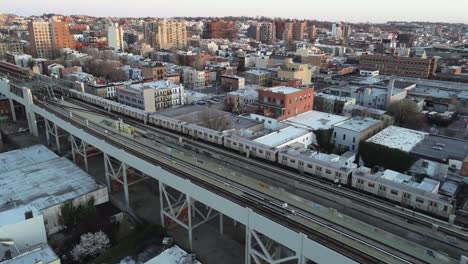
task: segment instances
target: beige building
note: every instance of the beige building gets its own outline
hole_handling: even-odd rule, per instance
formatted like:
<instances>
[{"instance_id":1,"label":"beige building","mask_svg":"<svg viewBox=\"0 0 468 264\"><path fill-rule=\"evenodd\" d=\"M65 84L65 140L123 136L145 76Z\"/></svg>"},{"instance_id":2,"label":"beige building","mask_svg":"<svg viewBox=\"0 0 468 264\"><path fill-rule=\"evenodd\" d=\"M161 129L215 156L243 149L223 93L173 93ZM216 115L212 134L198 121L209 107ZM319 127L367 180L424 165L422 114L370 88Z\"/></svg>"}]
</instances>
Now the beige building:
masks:
<instances>
[{"instance_id":1,"label":"beige building","mask_svg":"<svg viewBox=\"0 0 468 264\"><path fill-rule=\"evenodd\" d=\"M48 58L52 57L54 52L53 48L52 33L48 22L29 22L28 30L29 29L31 49L34 57L43 58Z\"/></svg>"},{"instance_id":2,"label":"beige building","mask_svg":"<svg viewBox=\"0 0 468 264\"><path fill-rule=\"evenodd\" d=\"M23 53L23 48L20 42L3 42L1 43L0 44L0 57L4 57L6 52L11 53Z\"/></svg>"},{"instance_id":3,"label":"beige building","mask_svg":"<svg viewBox=\"0 0 468 264\"><path fill-rule=\"evenodd\" d=\"M286 60L285 58L285 64L281 66L280 70L278 72L278 78L281 80L295 79L300 80L302 81L302 85L307 85L311 84L313 69L307 64L294 63L291 58L287 58Z\"/></svg>"},{"instance_id":4,"label":"beige building","mask_svg":"<svg viewBox=\"0 0 468 264\"><path fill-rule=\"evenodd\" d=\"M256 70L250 70L245 72L244 75L246 82L246 84L258 85L262 86L269 87L272 85L272 80L273 76L271 72L262 70L258 70L254 69Z\"/></svg>"},{"instance_id":5,"label":"beige building","mask_svg":"<svg viewBox=\"0 0 468 264\"><path fill-rule=\"evenodd\" d=\"M107 38L108 42L108 46L112 48L117 51L124 51L123 31L122 27L120 27L117 23L108 27L108 34Z\"/></svg>"},{"instance_id":6,"label":"beige building","mask_svg":"<svg viewBox=\"0 0 468 264\"><path fill-rule=\"evenodd\" d=\"M186 25L185 21L169 20L164 19L158 21L157 31L154 39L156 43L155 42L154 46L159 49L164 49L168 50L173 49L185 49L187 46L187 34Z\"/></svg>"},{"instance_id":7,"label":"beige building","mask_svg":"<svg viewBox=\"0 0 468 264\"><path fill-rule=\"evenodd\" d=\"M183 80L184 86L188 89L204 89L206 86L206 75L205 71L198 71L194 69L187 69L183 71Z\"/></svg>"}]
</instances>

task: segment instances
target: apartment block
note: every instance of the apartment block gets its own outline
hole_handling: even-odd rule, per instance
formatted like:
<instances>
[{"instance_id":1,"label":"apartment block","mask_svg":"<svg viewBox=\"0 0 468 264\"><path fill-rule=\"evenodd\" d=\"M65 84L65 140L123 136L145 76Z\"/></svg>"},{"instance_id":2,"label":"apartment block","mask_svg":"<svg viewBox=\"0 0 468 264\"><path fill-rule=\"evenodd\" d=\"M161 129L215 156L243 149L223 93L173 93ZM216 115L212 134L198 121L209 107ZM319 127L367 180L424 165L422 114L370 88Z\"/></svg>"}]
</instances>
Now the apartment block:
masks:
<instances>
[{"instance_id":1,"label":"apartment block","mask_svg":"<svg viewBox=\"0 0 468 264\"><path fill-rule=\"evenodd\" d=\"M60 49L67 48L75 49L75 41L73 35L70 34L69 26L66 22L52 21L50 24L52 37L54 44L54 48L58 50Z\"/></svg>"},{"instance_id":2,"label":"apartment block","mask_svg":"<svg viewBox=\"0 0 468 264\"><path fill-rule=\"evenodd\" d=\"M51 58L54 53L54 48L52 38L52 34L49 22L29 22L28 28L29 32L32 55L39 58Z\"/></svg>"},{"instance_id":3,"label":"apartment block","mask_svg":"<svg viewBox=\"0 0 468 264\"><path fill-rule=\"evenodd\" d=\"M155 65L150 65L144 66L140 69L142 69L142 75L144 80L162 80L167 78L167 67L161 64L153 64Z\"/></svg>"},{"instance_id":4,"label":"apartment block","mask_svg":"<svg viewBox=\"0 0 468 264\"><path fill-rule=\"evenodd\" d=\"M410 77L427 79L434 74L437 67L437 58L424 58L402 57L397 57L378 55L362 55L359 60L360 67L364 70L379 70L380 74L385 75L392 75Z\"/></svg>"},{"instance_id":5,"label":"apartment block","mask_svg":"<svg viewBox=\"0 0 468 264\"><path fill-rule=\"evenodd\" d=\"M6 53L23 53L23 47L20 42L16 41L12 41L10 42L0 42L0 57L4 57Z\"/></svg>"},{"instance_id":6,"label":"apartment block","mask_svg":"<svg viewBox=\"0 0 468 264\"><path fill-rule=\"evenodd\" d=\"M184 86L188 89L202 89L206 87L206 75L205 71L198 71L194 69L187 69L183 71L183 80Z\"/></svg>"},{"instance_id":7,"label":"apartment block","mask_svg":"<svg viewBox=\"0 0 468 264\"><path fill-rule=\"evenodd\" d=\"M108 42L108 46L112 48L117 51L124 51L123 31L122 27L121 27L116 23L117 24L113 24L107 28L108 30L107 38Z\"/></svg>"},{"instance_id":8,"label":"apartment block","mask_svg":"<svg viewBox=\"0 0 468 264\"><path fill-rule=\"evenodd\" d=\"M231 41L237 39L238 29L237 31L236 23L231 21L231 22L226 21L222 20L217 20L219 21L208 21L205 26L203 34L204 39L228 39Z\"/></svg>"},{"instance_id":9,"label":"apartment block","mask_svg":"<svg viewBox=\"0 0 468 264\"><path fill-rule=\"evenodd\" d=\"M175 49L185 49L187 46L187 32L186 25L185 21L171 20L162 19L158 21L157 27L157 31L155 37L155 41L154 46L158 49L164 49L168 50Z\"/></svg>"}]
</instances>

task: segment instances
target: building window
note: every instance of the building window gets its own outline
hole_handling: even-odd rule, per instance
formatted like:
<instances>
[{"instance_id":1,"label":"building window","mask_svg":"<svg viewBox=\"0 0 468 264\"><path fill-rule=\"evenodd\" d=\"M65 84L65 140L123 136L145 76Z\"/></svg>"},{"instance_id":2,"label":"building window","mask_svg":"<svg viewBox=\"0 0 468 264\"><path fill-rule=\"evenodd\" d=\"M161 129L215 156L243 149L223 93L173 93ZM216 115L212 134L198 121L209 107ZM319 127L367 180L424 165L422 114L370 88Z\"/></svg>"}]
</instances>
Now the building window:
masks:
<instances>
[{"instance_id":1,"label":"building window","mask_svg":"<svg viewBox=\"0 0 468 264\"><path fill-rule=\"evenodd\" d=\"M343 134L343 140L347 139L346 138L346 134Z\"/></svg>"}]
</instances>

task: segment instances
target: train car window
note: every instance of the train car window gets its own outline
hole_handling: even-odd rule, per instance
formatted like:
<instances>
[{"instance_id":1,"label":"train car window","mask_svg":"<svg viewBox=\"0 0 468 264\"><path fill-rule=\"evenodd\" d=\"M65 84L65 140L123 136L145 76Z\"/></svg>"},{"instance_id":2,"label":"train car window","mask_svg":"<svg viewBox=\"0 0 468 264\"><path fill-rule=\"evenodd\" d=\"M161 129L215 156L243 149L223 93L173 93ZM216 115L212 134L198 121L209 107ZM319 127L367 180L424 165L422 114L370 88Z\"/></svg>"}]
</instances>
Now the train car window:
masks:
<instances>
[{"instance_id":1,"label":"train car window","mask_svg":"<svg viewBox=\"0 0 468 264\"><path fill-rule=\"evenodd\" d=\"M446 212L447 212L448 208L447 204L446 206L445 204L443 211Z\"/></svg>"},{"instance_id":2,"label":"train car window","mask_svg":"<svg viewBox=\"0 0 468 264\"><path fill-rule=\"evenodd\" d=\"M301 167L302 165L303 167L304 163L303 161L299 161L298 163Z\"/></svg>"},{"instance_id":3,"label":"train car window","mask_svg":"<svg viewBox=\"0 0 468 264\"><path fill-rule=\"evenodd\" d=\"M392 189L391 192L391 194L396 195L398 195L398 191Z\"/></svg>"},{"instance_id":4,"label":"train car window","mask_svg":"<svg viewBox=\"0 0 468 264\"><path fill-rule=\"evenodd\" d=\"M424 203L424 200L418 197L416 198L416 202L420 203Z\"/></svg>"},{"instance_id":5,"label":"train car window","mask_svg":"<svg viewBox=\"0 0 468 264\"><path fill-rule=\"evenodd\" d=\"M341 177L341 173L337 172L335 172L335 176L337 177Z\"/></svg>"},{"instance_id":6,"label":"train car window","mask_svg":"<svg viewBox=\"0 0 468 264\"><path fill-rule=\"evenodd\" d=\"M313 165L309 164L307 164L308 169L309 168L313 168Z\"/></svg>"},{"instance_id":7,"label":"train car window","mask_svg":"<svg viewBox=\"0 0 468 264\"><path fill-rule=\"evenodd\" d=\"M326 170L326 174L331 174L332 173L331 170L327 169Z\"/></svg>"},{"instance_id":8,"label":"train car window","mask_svg":"<svg viewBox=\"0 0 468 264\"><path fill-rule=\"evenodd\" d=\"M375 184L374 183L370 183L369 181L368 186L369 187L374 188L375 186Z\"/></svg>"},{"instance_id":9,"label":"train car window","mask_svg":"<svg viewBox=\"0 0 468 264\"><path fill-rule=\"evenodd\" d=\"M322 168L318 166L316 168L317 171L322 171Z\"/></svg>"},{"instance_id":10,"label":"train car window","mask_svg":"<svg viewBox=\"0 0 468 264\"><path fill-rule=\"evenodd\" d=\"M293 159L290 160L291 163L295 163L296 161Z\"/></svg>"},{"instance_id":11,"label":"train car window","mask_svg":"<svg viewBox=\"0 0 468 264\"><path fill-rule=\"evenodd\" d=\"M263 154L263 150L259 150L259 153L262 154Z\"/></svg>"},{"instance_id":12,"label":"train car window","mask_svg":"<svg viewBox=\"0 0 468 264\"><path fill-rule=\"evenodd\" d=\"M266 156L270 156L270 152L266 152Z\"/></svg>"}]
</instances>

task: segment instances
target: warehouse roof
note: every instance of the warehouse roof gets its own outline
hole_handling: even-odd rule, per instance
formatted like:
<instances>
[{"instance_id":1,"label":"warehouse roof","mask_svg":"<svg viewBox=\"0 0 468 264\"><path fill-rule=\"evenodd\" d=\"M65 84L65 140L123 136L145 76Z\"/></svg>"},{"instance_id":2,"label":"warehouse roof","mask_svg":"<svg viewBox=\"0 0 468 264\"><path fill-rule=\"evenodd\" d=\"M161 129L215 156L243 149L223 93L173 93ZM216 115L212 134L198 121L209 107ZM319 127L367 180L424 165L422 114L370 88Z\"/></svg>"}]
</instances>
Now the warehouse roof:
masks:
<instances>
[{"instance_id":1,"label":"warehouse roof","mask_svg":"<svg viewBox=\"0 0 468 264\"><path fill-rule=\"evenodd\" d=\"M389 126L366 141L373 143L385 146L389 148L397 149L401 150L405 152L409 152L413 147L424 139L428 134L424 132L413 130L395 126Z\"/></svg>"},{"instance_id":2,"label":"warehouse roof","mask_svg":"<svg viewBox=\"0 0 468 264\"><path fill-rule=\"evenodd\" d=\"M311 130L328 129L332 128L332 126L342 122L349 119L349 117L340 116L317 111L309 111L283 121L283 123Z\"/></svg>"},{"instance_id":3,"label":"warehouse roof","mask_svg":"<svg viewBox=\"0 0 468 264\"><path fill-rule=\"evenodd\" d=\"M357 132L361 132L366 130L379 124L383 122L382 121L373 119L371 118L354 118L345 121L341 123L334 126L335 127L348 130Z\"/></svg>"},{"instance_id":4,"label":"warehouse roof","mask_svg":"<svg viewBox=\"0 0 468 264\"><path fill-rule=\"evenodd\" d=\"M145 263L146 264L176 264L187 263L200 264L202 263L196 260L192 262L184 262L185 257L186 258L190 256L182 249L177 246L174 246L170 248L162 252L162 253L151 260Z\"/></svg>"},{"instance_id":5,"label":"warehouse roof","mask_svg":"<svg viewBox=\"0 0 468 264\"><path fill-rule=\"evenodd\" d=\"M57 158L57 155L52 152L42 145L35 145L28 148L20 149L0 154L0 171L1 173L29 166L33 164L44 162L53 159Z\"/></svg>"},{"instance_id":6,"label":"warehouse roof","mask_svg":"<svg viewBox=\"0 0 468 264\"><path fill-rule=\"evenodd\" d=\"M42 245L39 247L31 250L4 262L0 262L3 264L21 264L42 263L51 263L55 261L58 261L59 259L55 253L50 246L46 245Z\"/></svg>"},{"instance_id":7,"label":"warehouse roof","mask_svg":"<svg viewBox=\"0 0 468 264\"><path fill-rule=\"evenodd\" d=\"M96 183L93 178L66 158L56 157L50 160L34 162L30 165L17 168L12 170L0 172L0 211L5 211L20 206L33 206L39 210L47 208L106 187ZM25 156L33 156L34 150L38 148L23 149ZM0 160L5 156L11 155L11 152L0 154ZM49 151L44 151L43 155L56 155Z\"/></svg>"}]
</instances>

